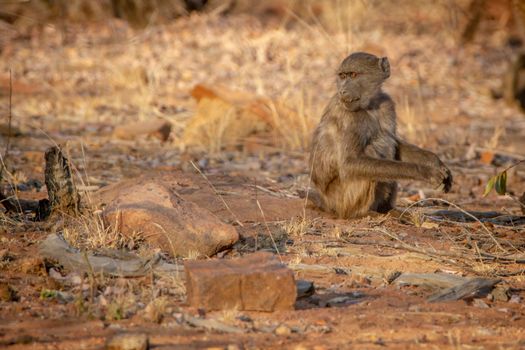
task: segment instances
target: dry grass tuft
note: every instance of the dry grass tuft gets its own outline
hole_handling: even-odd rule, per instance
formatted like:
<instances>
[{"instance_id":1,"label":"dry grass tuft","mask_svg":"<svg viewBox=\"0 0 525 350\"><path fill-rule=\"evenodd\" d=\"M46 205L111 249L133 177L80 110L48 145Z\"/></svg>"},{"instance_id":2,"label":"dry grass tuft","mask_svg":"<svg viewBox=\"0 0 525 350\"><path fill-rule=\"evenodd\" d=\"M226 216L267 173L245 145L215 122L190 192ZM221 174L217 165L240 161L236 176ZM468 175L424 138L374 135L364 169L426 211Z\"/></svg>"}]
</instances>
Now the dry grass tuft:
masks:
<instances>
[{"instance_id":1,"label":"dry grass tuft","mask_svg":"<svg viewBox=\"0 0 525 350\"><path fill-rule=\"evenodd\" d=\"M115 321L122 320L128 318L134 314L136 310L136 297L131 293L129 293L125 296L121 296L117 298L108 304L105 315L105 319L108 321Z\"/></svg>"},{"instance_id":2,"label":"dry grass tuft","mask_svg":"<svg viewBox=\"0 0 525 350\"><path fill-rule=\"evenodd\" d=\"M269 104L271 112L273 128L277 144L284 149L293 150L304 150L308 149L312 133L314 129L318 119L312 117L313 113L309 105L310 101L306 97L304 93L289 98L285 103L277 102Z\"/></svg>"},{"instance_id":3,"label":"dry grass tuft","mask_svg":"<svg viewBox=\"0 0 525 350\"><path fill-rule=\"evenodd\" d=\"M286 92L278 99L269 98L245 91L238 91L222 86L210 86L198 85L192 90L192 94L197 100L197 110L184 129L184 135L180 144L183 149L197 147L210 154L217 154L225 148L231 148L241 144L245 138L253 134L270 131L276 145L284 149L301 150L307 149L311 133L316 123L316 119L311 118L312 113L309 107L311 101L303 91L295 93L291 90Z\"/></svg>"},{"instance_id":4,"label":"dry grass tuft","mask_svg":"<svg viewBox=\"0 0 525 350\"><path fill-rule=\"evenodd\" d=\"M156 298L149 303L144 309L142 314L143 318L151 322L155 323L159 323L162 321L164 314L165 314L169 304L169 300L166 296Z\"/></svg>"},{"instance_id":5,"label":"dry grass tuft","mask_svg":"<svg viewBox=\"0 0 525 350\"><path fill-rule=\"evenodd\" d=\"M118 225L110 225L113 227L108 227L104 222L99 212L91 210L76 218L70 217L64 218L64 221L60 223L63 236L72 245L80 249L95 250L100 248L115 249L120 249L124 248L132 250L136 250L140 247L144 247L144 239L141 233L137 232L132 235L124 235L117 230Z\"/></svg>"},{"instance_id":6,"label":"dry grass tuft","mask_svg":"<svg viewBox=\"0 0 525 350\"><path fill-rule=\"evenodd\" d=\"M263 131L266 127L266 123L248 110L240 108L220 99L214 99L204 98L198 102L197 111L195 115L186 126L182 143L183 148L187 148L193 146L200 146L201 150L213 155L218 153L226 147L230 147L234 146L244 137L259 131Z\"/></svg>"},{"instance_id":7,"label":"dry grass tuft","mask_svg":"<svg viewBox=\"0 0 525 350\"><path fill-rule=\"evenodd\" d=\"M366 19L370 18L373 14L371 1L364 0L330 0L326 1L323 1L321 15L320 14L321 23L325 26L332 32L341 33L345 33L346 37L346 44L350 43L353 38L354 33L357 33L362 26L366 23Z\"/></svg>"},{"instance_id":8,"label":"dry grass tuft","mask_svg":"<svg viewBox=\"0 0 525 350\"><path fill-rule=\"evenodd\" d=\"M282 228L287 235L291 236L300 237L305 235L312 224L311 220L300 217L295 217L288 221L282 224Z\"/></svg>"}]
</instances>

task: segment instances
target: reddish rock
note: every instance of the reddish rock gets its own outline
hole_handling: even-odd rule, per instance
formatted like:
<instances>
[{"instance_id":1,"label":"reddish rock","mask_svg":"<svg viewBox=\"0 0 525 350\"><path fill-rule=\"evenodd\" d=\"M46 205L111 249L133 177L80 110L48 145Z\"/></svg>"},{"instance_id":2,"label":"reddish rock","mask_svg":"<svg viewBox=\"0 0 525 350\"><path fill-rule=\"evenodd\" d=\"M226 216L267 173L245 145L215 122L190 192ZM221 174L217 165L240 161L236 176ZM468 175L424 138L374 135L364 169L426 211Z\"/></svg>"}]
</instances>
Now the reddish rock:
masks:
<instances>
[{"instance_id":1,"label":"reddish rock","mask_svg":"<svg viewBox=\"0 0 525 350\"><path fill-rule=\"evenodd\" d=\"M114 129L113 134L116 138L127 140L131 140L141 135L149 135L157 138L162 141L166 141L170 135L171 129L171 124L165 120L159 119L143 121L118 126Z\"/></svg>"},{"instance_id":2,"label":"reddish rock","mask_svg":"<svg viewBox=\"0 0 525 350\"><path fill-rule=\"evenodd\" d=\"M201 175L190 172L174 171L150 171L137 178L127 180L105 187L91 194L92 204L98 207L110 204L122 189L137 184L151 181L163 183L186 200L192 202L214 214L224 222L235 222L237 218L242 222L259 222L263 220L259 206L261 205L266 221L273 221L288 220L292 217L303 215L304 199L284 198L262 192L257 192L258 205L253 195L258 189L254 189L249 178L241 176L219 175L208 175L206 180ZM210 181L217 191L228 193L235 191L235 195L222 194L222 199L213 189L207 181ZM229 210L224 204L223 199L227 203ZM194 168L190 165L190 169L194 172ZM265 184L259 184L265 187L269 187Z\"/></svg>"},{"instance_id":3,"label":"reddish rock","mask_svg":"<svg viewBox=\"0 0 525 350\"><path fill-rule=\"evenodd\" d=\"M187 147L192 148L196 147L211 151L219 151L223 148L244 143L245 138L259 133L263 133L272 130L281 130L284 124L292 128L303 128L304 121L288 100L272 99L256 95L252 93L231 89L222 85L207 86L198 84L190 93L197 101L197 109L195 114L189 121L185 127L182 142ZM279 140L286 142L281 136Z\"/></svg>"},{"instance_id":4,"label":"reddish rock","mask_svg":"<svg viewBox=\"0 0 525 350\"><path fill-rule=\"evenodd\" d=\"M238 240L239 236L235 228L223 222L208 210L180 197L174 188L156 178L140 178L125 181L102 190L102 197L106 199L111 198L102 214L107 225L114 226L124 235L132 235L139 232L146 241L173 256L212 256L223 249L232 245Z\"/></svg>"},{"instance_id":5,"label":"reddish rock","mask_svg":"<svg viewBox=\"0 0 525 350\"><path fill-rule=\"evenodd\" d=\"M190 306L211 310L232 309L250 311L261 311L290 310L294 308L296 297L296 286L293 273L272 254L259 252L237 259L226 260L222 259L217 259L202 261L185 261L187 299Z\"/></svg>"}]
</instances>

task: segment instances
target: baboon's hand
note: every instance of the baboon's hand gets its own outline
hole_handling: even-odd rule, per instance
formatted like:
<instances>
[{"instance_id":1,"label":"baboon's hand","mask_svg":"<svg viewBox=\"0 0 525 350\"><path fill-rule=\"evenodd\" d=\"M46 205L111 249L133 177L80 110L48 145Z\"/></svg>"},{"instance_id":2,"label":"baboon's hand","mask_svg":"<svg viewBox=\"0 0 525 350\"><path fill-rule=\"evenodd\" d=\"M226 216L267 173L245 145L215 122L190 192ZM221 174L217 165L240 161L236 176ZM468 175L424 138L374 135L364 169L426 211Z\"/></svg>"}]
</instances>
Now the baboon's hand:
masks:
<instances>
[{"instance_id":1,"label":"baboon's hand","mask_svg":"<svg viewBox=\"0 0 525 350\"><path fill-rule=\"evenodd\" d=\"M453 179L452 175L450 171L446 165L440 160L438 156L430 152L432 161L434 167L438 168L440 173L442 177L442 179L437 187L438 189L444 191L442 192L448 193L452 187Z\"/></svg>"},{"instance_id":2,"label":"baboon's hand","mask_svg":"<svg viewBox=\"0 0 525 350\"><path fill-rule=\"evenodd\" d=\"M438 158L437 163L437 168L438 166L440 172L443 176L443 177L442 181L438 187L438 189L444 191L442 192L448 193L452 187L453 179L451 172L445 164Z\"/></svg>"},{"instance_id":3,"label":"baboon's hand","mask_svg":"<svg viewBox=\"0 0 525 350\"><path fill-rule=\"evenodd\" d=\"M448 193L450 190L452 186L453 182L453 178L450 170L443 164L442 164L441 168L445 173L446 174L445 178L444 178L441 186L439 187L444 191L442 192Z\"/></svg>"},{"instance_id":4,"label":"baboon's hand","mask_svg":"<svg viewBox=\"0 0 525 350\"><path fill-rule=\"evenodd\" d=\"M433 185L438 189L443 190L445 193L450 191L453 181L452 176L450 171L445 165L441 163L441 165L436 167L422 167L422 175Z\"/></svg>"}]
</instances>

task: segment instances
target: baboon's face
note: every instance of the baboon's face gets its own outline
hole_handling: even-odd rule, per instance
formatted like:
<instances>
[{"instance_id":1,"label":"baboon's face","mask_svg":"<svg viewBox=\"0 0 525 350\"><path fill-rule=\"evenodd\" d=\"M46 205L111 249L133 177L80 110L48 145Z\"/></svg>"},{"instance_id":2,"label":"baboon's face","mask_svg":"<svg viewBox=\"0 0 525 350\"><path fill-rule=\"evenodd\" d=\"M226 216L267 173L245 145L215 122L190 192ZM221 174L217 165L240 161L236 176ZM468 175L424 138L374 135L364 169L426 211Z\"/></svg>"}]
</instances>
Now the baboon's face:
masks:
<instances>
[{"instance_id":1,"label":"baboon's face","mask_svg":"<svg viewBox=\"0 0 525 350\"><path fill-rule=\"evenodd\" d=\"M341 101L346 108L351 111L355 111L368 108L371 99L379 90L383 81L389 77L390 73L390 67L387 57L380 58L370 54L361 52L357 52L350 55L342 62L337 72L338 76L337 81L338 91Z\"/></svg>"}]
</instances>

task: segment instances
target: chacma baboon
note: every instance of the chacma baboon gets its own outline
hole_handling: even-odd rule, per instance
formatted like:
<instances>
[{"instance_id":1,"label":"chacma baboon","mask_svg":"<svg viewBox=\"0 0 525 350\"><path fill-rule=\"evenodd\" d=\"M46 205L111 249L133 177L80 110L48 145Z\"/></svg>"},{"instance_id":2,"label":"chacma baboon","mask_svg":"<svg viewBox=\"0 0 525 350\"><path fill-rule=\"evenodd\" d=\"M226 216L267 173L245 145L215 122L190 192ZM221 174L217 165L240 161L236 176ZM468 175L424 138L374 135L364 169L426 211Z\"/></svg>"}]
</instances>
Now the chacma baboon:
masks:
<instances>
[{"instance_id":1,"label":"chacma baboon","mask_svg":"<svg viewBox=\"0 0 525 350\"><path fill-rule=\"evenodd\" d=\"M313 136L310 163L312 171L312 181L319 192L322 209L336 213L339 218L347 218L363 216L370 211L384 213L394 208L397 189L396 180L419 180L426 181L448 192L452 184L452 177L450 171L435 154L402 141L396 134L396 117L394 104L390 97L381 90L381 85L390 75L390 66L387 57L380 58L368 53L358 52L350 55L341 64L337 73L337 92L331 99Z\"/></svg>"}]
</instances>

